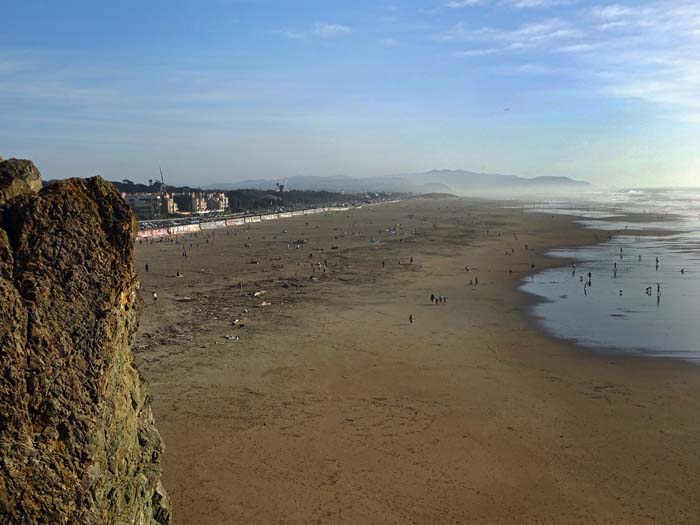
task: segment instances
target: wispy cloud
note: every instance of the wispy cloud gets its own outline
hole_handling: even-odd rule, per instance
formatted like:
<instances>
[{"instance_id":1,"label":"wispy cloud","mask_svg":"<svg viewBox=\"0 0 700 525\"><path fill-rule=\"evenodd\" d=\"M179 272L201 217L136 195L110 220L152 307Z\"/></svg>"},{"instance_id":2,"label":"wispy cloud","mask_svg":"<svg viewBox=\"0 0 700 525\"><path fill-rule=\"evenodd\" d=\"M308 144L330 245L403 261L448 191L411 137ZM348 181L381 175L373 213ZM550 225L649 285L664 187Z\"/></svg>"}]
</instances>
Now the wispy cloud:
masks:
<instances>
[{"instance_id":1,"label":"wispy cloud","mask_svg":"<svg viewBox=\"0 0 700 525\"><path fill-rule=\"evenodd\" d=\"M591 13L596 17L607 20L616 19L634 14L640 10L618 4L609 4L611 5L597 6L591 9Z\"/></svg>"},{"instance_id":2,"label":"wispy cloud","mask_svg":"<svg viewBox=\"0 0 700 525\"><path fill-rule=\"evenodd\" d=\"M450 44L471 43L470 49L455 49L450 53L455 57L492 55L501 59L502 65L494 64L496 70L510 74L545 74L575 76L603 95L637 100L660 107L688 122L695 122L700 111L700 11L696 0L662 0L653 4L625 3L604 3L579 9L557 12L558 16L540 19L516 26L499 25L475 27L461 21L438 35L437 40ZM500 0L500 4L518 8L552 7L561 4L566 0Z\"/></svg>"},{"instance_id":3,"label":"wispy cloud","mask_svg":"<svg viewBox=\"0 0 700 525\"><path fill-rule=\"evenodd\" d=\"M700 21L700 11L695 1L678 0L664 2L651 6L642 6L615 4L600 6L591 10L590 15L594 21L605 21L597 28L605 34L597 36L605 43L604 50L586 59L605 73L606 83L605 92L614 96L637 99L678 113L681 118L687 112L697 113L700 109L700 57Z\"/></svg>"},{"instance_id":4,"label":"wispy cloud","mask_svg":"<svg viewBox=\"0 0 700 525\"><path fill-rule=\"evenodd\" d=\"M0 75L4 75L8 74L13 73L22 69L24 65L18 62L10 61L0 61Z\"/></svg>"},{"instance_id":5,"label":"wispy cloud","mask_svg":"<svg viewBox=\"0 0 700 525\"><path fill-rule=\"evenodd\" d=\"M437 38L444 41L486 41L499 42L508 46L513 49L533 47L555 40L577 38L581 36L581 31L565 20L558 18L551 18L519 26L513 29L508 29L492 27L484 27L477 29L471 28L461 22L456 25Z\"/></svg>"},{"instance_id":6,"label":"wispy cloud","mask_svg":"<svg viewBox=\"0 0 700 525\"><path fill-rule=\"evenodd\" d=\"M455 57L478 57L496 54L499 50L495 48L478 48L474 49L456 51L451 54Z\"/></svg>"},{"instance_id":7,"label":"wispy cloud","mask_svg":"<svg viewBox=\"0 0 700 525\"><path fill-rule=\"evenodd\" d=\"M589 53L601 50L605 44L601 42L587 42L583 43L579 43L563 45L553 48L553 51L560 53L567 53L576 54Z\"/></svg>"},{"instance_id":8,"label":"wispy cloud","mask_svg":"<svg viewBox=\"0 0 700 525\"><path fill-rule=\"evenodd\" d=\"M385 38L380 41L380 42L383 46L388 47L395 47L398 43L395 39L391 38Z\"/></svg>"},{"instance_id":9,"label":"wispy cloud","mask_svg":"<svg viewBox=\"0 0 700 525\"><path fill-rule=\"evenodd\" d=\"M579 0L501 0L500 5L521 9L542 9L576 4Z\"/></svg>"},{"instance_id":10,"label":"wispy cloud","mask_svg":"<svg viewBox=\"0 0 700 525\"><path fill-rule=\"evenodd\" d=\"M298 31L290 30L279 30L275 32L285 38L292 39L325 38L326 39L348 36L352 33L351 28L345 25L324 23L317 23L307 29Z\"/></svg>"},{"instance_id":11,"label":"wispy cloud","mask_svg":"<svg viewBox=\"0 0 700 525\"><path fill-rule=\"evenodd\" d=\"M487 0L451 0L446 2L445 2L444 6L451 9L460 9L464 8L477 6L485 4Z\"/></svg>"},{"instance_id":12,"label":"wispy cloud","mask_svg":"<svg viewBox=\"0 0 700 525\"><path fill-rule=\"evenodd\" d=\"M342 36L346 36L351 34L351 30L348 26L337 24L315 24L312 33L313 35L324 38L332 38Z\"/></svg>"},{"instance_id":13,"label":"wispy cloud","mask_svg":"<svg viewBox=\"0 0 700 525\"><path fill-rule=\"evenodd\" d=\"M495 71L502 74L509 75L559 75L572 73L569 68L554 66L543 63L518 63L516 64L507 64L496 67Z\"/></svg>"},{"instance_id":14,"label":"wispy cloud","mask_svg":"<svg viewBox=\"0 0 700 525\"><path fill-rule=\"evenodd\" d=\"M542 9L561 6L576 4L579 0L449 0L443 4L445 8L454 9L461 9L482 6L490 4L505 7L509 7L519 9Z\"/></svg>"}]
</instances>

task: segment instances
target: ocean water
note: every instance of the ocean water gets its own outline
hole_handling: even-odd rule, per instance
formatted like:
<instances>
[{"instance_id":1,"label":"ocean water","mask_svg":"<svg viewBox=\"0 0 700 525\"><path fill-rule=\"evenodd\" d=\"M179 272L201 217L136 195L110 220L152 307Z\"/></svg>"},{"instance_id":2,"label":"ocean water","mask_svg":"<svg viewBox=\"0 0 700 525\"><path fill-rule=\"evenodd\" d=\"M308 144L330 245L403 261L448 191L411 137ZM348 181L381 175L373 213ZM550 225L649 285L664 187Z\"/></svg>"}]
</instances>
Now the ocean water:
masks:
<instances>
[{"instance_id":1,"label":"ocean water","mask_svg":"<svg viewBox=\"0 0 700 525\"><path fill-rule=\"evenodd\" d=\"M634 190L605 192L578 200L563 200L540 202L527 207L527 212L566 214L586 228L608 231L601 244L573 249L554 249L550 255L575 262L575 268L562 260L563 267L543 271L524 279L520 289L539 298L532 310L532 315L545 330L557 337L572 340L584 347L594 350L677 358L700 363L700 189L686 190ZM664 235L634 235L632 230L663 231ZM626 220L625 214L638 214L634 221ZM644 214L649 214L651 220L644 221Z\"/></svg>"}]
</instances>

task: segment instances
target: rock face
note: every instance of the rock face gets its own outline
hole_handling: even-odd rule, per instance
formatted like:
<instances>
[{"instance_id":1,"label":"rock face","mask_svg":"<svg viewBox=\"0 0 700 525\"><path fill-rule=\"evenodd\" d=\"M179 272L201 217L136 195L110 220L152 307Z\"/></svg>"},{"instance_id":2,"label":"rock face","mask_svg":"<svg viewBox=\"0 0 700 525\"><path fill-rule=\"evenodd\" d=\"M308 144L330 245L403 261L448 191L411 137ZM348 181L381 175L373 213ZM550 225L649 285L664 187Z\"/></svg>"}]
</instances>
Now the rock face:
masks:
<instances>
[{"instance_id":1,"label":"rock face","mask_svg":"<svg viewBox=\"0 0 700 525\"><path fill-rule=\"evenodd\" d=\"M18 195L38 192L42 186L40 173L34 164L30 161L14 159L10 159L5 161L0 156L0 205L4 204L4 202Z\"/></svg>"},{"instance_id":2,"label":"rock face","mask_svg":"<svg viewBox=\"0 0 700 525\"><path fill-rule=\"evenodd\" d=\"M149 396L132 360L131 341L138 324L142 304L137 294L138 282L133 263L136 224L133 215L113 186L100 178L64 180L42 190L39 172L32 162L12 159L0 163L0 523L170 524L169 499L160 483L162 442L153 422Z\"/></svg>"}]
</instances>

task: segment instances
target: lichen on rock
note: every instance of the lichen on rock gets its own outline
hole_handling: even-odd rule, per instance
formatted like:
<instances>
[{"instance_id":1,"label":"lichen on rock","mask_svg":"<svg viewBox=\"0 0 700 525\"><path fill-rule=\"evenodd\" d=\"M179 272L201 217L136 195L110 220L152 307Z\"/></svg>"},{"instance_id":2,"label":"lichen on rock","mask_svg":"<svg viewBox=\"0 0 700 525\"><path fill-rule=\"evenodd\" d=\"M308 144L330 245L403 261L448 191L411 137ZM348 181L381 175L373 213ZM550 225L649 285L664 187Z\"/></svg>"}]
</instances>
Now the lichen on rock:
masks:
<instances>
[{"instance_id":1,"label":"lichen on rock","mask_svg":"<svg viewBox=\"0 0 700 525\"><path fill-rule=\"evenodd\" d=\"M165 524L170 522L169 501L160 481L163 446L155 425L144 383L134 365L131 345L142 307L133 260L136 223L132 213L112 185L100 178L64 180L42 190L38 169L29 161L11 159L0 162L0 377L0 523L106 523Z\"/></svg>"}]
</instances>

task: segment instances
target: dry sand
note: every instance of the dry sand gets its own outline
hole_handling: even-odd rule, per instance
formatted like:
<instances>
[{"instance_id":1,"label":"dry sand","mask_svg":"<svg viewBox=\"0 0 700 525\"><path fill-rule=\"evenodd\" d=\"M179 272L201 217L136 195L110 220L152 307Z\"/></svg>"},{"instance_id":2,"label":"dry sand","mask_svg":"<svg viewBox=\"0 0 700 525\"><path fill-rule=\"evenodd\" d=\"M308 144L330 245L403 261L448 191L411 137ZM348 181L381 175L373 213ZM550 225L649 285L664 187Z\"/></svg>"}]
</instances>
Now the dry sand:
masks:
<instances>
[{"instance_id":1,"label":"dry sand","mask_svg":"<svg viewBox=\"0 0 700 525\"><path fill-rule=\"evenodd\" d=\"M213 240L188 240L186 259L179 244L145 243L137 248L146 306L135 346L139 367L150 384L156 420L166 444L165 483L172 497L176 523L700 523L700 375L696 367L673 361L625 357L585 351L542 334L527 316L528 299L515 288L530 268L562 263L543 256L548 247L591 243L593 232L577 230L566 217L526 214L490 203L424 200L377 206L324 216L294 218L216 232ZM330 270L311 281L311 264L326 261ZM430 293L448 296L446 305L431 305ZM286 247L295 239L307 239L303 251ZM401 222L397 236L380 231ZM234 319L243 319L244 328L232 326ZM467 286L478 275L479 286Z\"/></svg>"}]
</instances>

